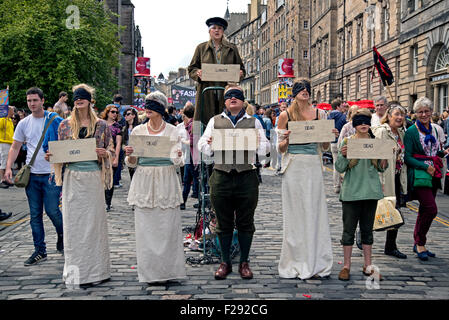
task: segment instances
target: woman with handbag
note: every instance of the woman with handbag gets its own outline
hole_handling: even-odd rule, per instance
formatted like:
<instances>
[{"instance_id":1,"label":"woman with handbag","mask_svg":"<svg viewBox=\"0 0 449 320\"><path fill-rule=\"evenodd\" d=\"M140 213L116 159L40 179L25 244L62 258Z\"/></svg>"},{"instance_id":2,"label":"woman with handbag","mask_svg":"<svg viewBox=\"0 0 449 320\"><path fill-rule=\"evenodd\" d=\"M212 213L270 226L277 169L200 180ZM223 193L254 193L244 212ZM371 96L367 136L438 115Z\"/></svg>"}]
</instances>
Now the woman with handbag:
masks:
<instances>
[{"instance_id":1,"label":"woman with handbag","mask_svg":"<svg viewBox=\"0 0 449 320\"><path fill-rule=\"evenodd\" d=\"M112 160L115 153L111 134L106 121L97 118L92 107L94 89L84 84L73 87L73 95L74 107L70 118L62 121L59 127L59 140L73 140L89 138L95 138L98 160L59 164L55 164L55 179L57 185L62 185L62 210L64 225L65 264L63 274L63 278L68 286L79 283L81 287L88 287L109 280L111 271L110 266L107 218L105 208L104 189L110 188L112 181ZM51 154L47 152L46 159L50 158ZM62 169L63 165L65 170L62 177Z\"/></svg>"},{"instance_id":2,"label":"woman with handbag","mask_svg":"<svg viewBox=\"0 0 449 320\"><path fill-rule=\"evenodd\" d=\"M137 261L139 281L148 283L159 282L182 278L186 276L181 219L179 208L183 201L180 183L175 166L182 165L181 139L176 127L164 121L163 118L168 101L163 93L158 91L150 93L147 97L145 106L148 122L135 127L130 136L161 136L169 137L174 144L169 157L139 157L134 155L134 150L132 146L125 146L125 163L128 167L137 168L131 182L127 200L130 206L134 206Z\"/></svg>"},{"instance_id":3,"label":"woman with handbag","mask_svg":"<svg viewBox=\"0 0 449 320\"><path fill-rule=\"evenodd\" d=\"M391 140L396 144L395 151L392 158L388 160L388 168L380 175L383 185L384 197L396 197L396 209L400 211L403 196L407 194L407 168L404 162L405 149L404 145L405 121L406 110L396 101L387 103L387 110L384 116L381 120L381 125L372 128L373 134L380 139ZM387 229L386 241L384 251L385 255L393 256L402 259L407 259L406 255L400 252L397 248L396 241L398 233L398 228Z\"/></svg>"},{"instance_id":4,"label":"woman with handbag","mask_svg":"<svg viewBox=\"0 0 449 320\"><path fill-rule=\"evenodd\" d=\"M405 162L408 168L408 187L411 200L417 200L419 204L418 216L416 222L414 232L414 245L413 250L417 255L420 260L425 261L430 257L435 257L436 255L426 249L427 234L434 219L438 212L437 206L435 200L437 190L441 188L441 179L442 175L441 168L443 167L441 158L449 153L448 149L443 150L438 140L438 132L431 123L431 117L433 109L433 105L431 100L425 97L421 97L414 103L413 110L417 118L415 124L407 129L404 137L405 151Z\"/></svg>"},{"instance_id":5,"label":"woman with handbag","mask_svg":"<svg viewBox=\"0 0 449 320\"><path fill-rule=\"evenodd\" d=\"M368 109L364 108L356 111L352 119L352 123L356 133L348 138L343 139L335 165L336 170L341 173L345 173L339 198L342 203L343 217L343 232L341 242L343 246L344 256L344 265L339 275L339 279L345 281L350 279L350 272L352 248L357 224L360 225L362 245L364 260L363 274L370 276L373 272L368 270L371 265L371 256L373 240L373 226L378 200L384 198L378 172L383 172L388 165L387 160L369 159L347 159L347 141L350 139L375 138L370 129L371 121L371 113Z\"/></svg>"}]
</instances>

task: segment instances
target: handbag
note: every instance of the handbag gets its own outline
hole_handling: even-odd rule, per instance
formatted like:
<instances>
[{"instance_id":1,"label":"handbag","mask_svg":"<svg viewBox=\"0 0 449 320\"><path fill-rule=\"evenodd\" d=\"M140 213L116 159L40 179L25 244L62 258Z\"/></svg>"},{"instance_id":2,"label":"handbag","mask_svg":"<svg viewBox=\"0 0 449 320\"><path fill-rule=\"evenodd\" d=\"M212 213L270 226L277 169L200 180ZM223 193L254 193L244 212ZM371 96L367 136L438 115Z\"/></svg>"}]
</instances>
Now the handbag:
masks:
<instances>
[{"instance_id":1,"label":"handbag","mask_svg":"<svg viewBox=\"0 0 449 320\"><path fill-rule=\"evenodd\" d=\"M46 132L48 128L53 121L57 116L57 114L55 114L49 121L45 127L42 133L41 137L37 146L29 163L23 166L16 175L14 179L14 184L16 187L23 188L27 187L27 186L29 182L31 172L31 168L33 165L43 142Z\"/></svg>"},{"instance_id":2,"label":"handbag","mask_svg":"<svg viewBox=\"0 0 449 320\"><path fill-rule=\"evenodd\" d=\"M416 169L415 167L414 172L414 180L413 187L428 187L432 188L432 182L433 178L428 172L421 169Z\"/></svg>"},{"instance_id":3,"label":"handbag","mask_svg":"<svg viewBox=\"0 0 449 320\"><path fill-rule=\"evenodd\" d=\"M404 224L404 220L400 211L395 208L396 202L396 197L385 197L378 201L376 210L374 223L373 227L373 231L383 231L387 229L394 228L398 228Z\"/></svg>"}]
</instances>

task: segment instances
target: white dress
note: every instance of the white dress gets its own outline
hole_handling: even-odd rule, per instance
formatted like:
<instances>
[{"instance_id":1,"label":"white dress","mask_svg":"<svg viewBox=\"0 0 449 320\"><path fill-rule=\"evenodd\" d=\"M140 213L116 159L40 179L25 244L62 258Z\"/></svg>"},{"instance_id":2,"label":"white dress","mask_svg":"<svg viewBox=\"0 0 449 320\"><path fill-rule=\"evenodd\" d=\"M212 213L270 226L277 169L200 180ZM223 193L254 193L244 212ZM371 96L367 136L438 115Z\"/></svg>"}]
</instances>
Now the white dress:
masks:
<instances>
[{"instance_id":1,"label":"white dress","mask_svg":"<svg viewBox=\"0 0 449 320\"><path fill-rule=\"evenodd\" d=\"M325 277L331 274L333 258L326 198L323 180L321 155L317 149L317 154L291 154L287 152L283 154L282 169L282 201L283 223L283 240L278 270L280 277L285 278L293 278L308 279L314 276ZM278 132L278 145L282 138Z\"/></svg>"},{"instance_id":2,"label":"white dress","mask_svg":"<svg viewBox=\"0 0 449 320\"><path fill-rule=\"evenodd\" d=\"M65 261L63 275L63 279L67 285L73 285L90 283L105 280L111 277L108 233L107 216L105 208L105 199L104 188L101 176L101 170L91 171L77 171L66 168L64 175L62 191L62 207L64 238L64 253Z\"/></svg>"},{"instance_id":3,"label":"white dress","mask_svg":"<svg viewBox=\"0 0 449 320\"><path fill-rule=\"evenodd\" d=\"M180 183L176 173L175 165L181 165L182 158L177 157L175 149L171 159L174 164L166 166L144 166L138 165L132 180L127 200L130 205L135 205L135 221L136 243L138 277L140 282L153 282L184 278L186 277L185 261L183 243L180 205L183 201ZM171 136L179 141L177 128L167 123L166 128L157 136ZM150 135L146 124L142 124L133 129L131 135ZM125 163L132 168L137 165L131 165L126 156Z\"/></svg>"}]
</instances>

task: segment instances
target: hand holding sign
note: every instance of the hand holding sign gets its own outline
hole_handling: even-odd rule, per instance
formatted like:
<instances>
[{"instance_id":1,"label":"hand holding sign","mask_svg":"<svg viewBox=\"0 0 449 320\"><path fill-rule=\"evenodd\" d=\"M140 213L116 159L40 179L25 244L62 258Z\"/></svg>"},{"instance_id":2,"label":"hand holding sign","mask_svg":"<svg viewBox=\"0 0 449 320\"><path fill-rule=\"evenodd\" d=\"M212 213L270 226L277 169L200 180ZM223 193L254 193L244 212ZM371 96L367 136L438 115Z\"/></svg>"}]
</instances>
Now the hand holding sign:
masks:
<instances>
[{"instance_id":1,"label":"hand holding sign","mask_svg":"<svg viewBox=\"0 0 449 320\"><path fill-rule=\"evenodd\" d=\"M44 158L48 159L52 163L65 163L97 160L98 156L105 157L107 152L104 148L96 148L96 138L89 138L87 139L70 140L50 141L49 144L49 150Z\"/></svg>"},{"instance_id":2,"label":"hand holding sign","mask_svg":"<svg viewBox=\"0 0 449 320\"><path fill-rule=\"evenodd\" d=\"M393 156L393 151L395 146L394 142L390 140L378 139L348 139L347 150L347 159L391 159Z\"/></svg>"}]
</instances>

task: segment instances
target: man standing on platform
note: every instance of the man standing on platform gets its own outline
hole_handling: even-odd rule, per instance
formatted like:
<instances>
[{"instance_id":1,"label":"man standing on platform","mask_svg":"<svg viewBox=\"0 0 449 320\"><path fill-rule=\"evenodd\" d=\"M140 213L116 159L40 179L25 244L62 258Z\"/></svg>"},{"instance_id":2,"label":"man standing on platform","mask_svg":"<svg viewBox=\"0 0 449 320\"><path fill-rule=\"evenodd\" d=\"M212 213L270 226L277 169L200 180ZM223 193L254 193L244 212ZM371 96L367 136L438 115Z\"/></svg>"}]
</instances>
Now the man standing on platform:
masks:
<instances>
[{"instance_id":1,"label":"man standing on platform","mask_svg":"<svg viewBox=\"0 0 449 320\"><path fill-rule=\"evenodd\" d=\"M215 274L215 279L220 280L225 279L232 270L232 264L230 254L230 250L232 242L234 225L238 231L238 239L241 251L240 258L239 273L243 279L251 279L253 275L248 263L248 258L253 236L255 231L254 220L254 214L258 201L259 182L254 164L255 156L250 157L250 151L242 151L243 155L234 149L231 162L225 155L226 151L216 151L214 155L215 161L214 169L209 181L211 202L216 214L217 223L216 230L220 245L222 262ZM264 157L269 151L270 145L266 138L264 130L260 122L246 113L244 107L244 97L243 90L235 85L228 85L224 91L225 109L222 113L211 118L204 133L198 143L198 149L207 155L211 156L213 152L212 147L212 129L258 129L257 134L258 143L257 154Z\"/></svg>"}]
</instances>

